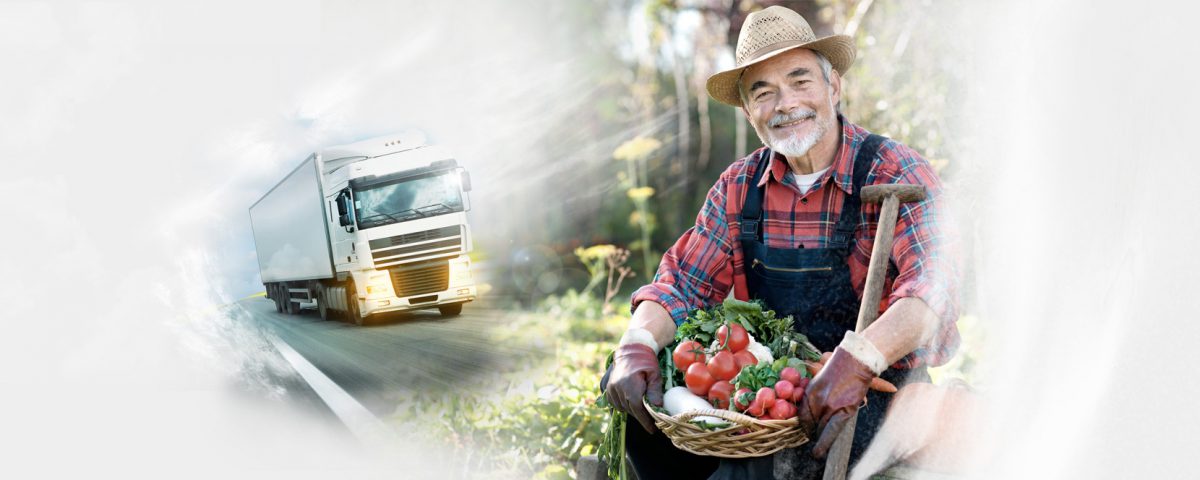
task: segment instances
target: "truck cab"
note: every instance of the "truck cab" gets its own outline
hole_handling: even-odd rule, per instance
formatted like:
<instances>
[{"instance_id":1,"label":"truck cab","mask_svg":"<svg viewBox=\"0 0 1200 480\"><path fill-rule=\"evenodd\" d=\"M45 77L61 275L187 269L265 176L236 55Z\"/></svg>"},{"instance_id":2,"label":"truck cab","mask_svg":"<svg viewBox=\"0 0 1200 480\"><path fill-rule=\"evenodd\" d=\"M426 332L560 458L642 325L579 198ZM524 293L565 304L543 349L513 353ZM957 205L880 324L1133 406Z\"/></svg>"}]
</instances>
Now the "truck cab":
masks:
<instances>
[{"instance_id":1,"label":"truck cab","mask_svg":"<svg viewBox=\"0 0 1200 480\"><path fill-rule=\"evenodd\" d=\"M463 304L476 299L477 291L471 275L469 253L473 249L468 221L470 178L445 147L426 145L422 135L410 132L402 135L375 138L352 144L328 148L320 152L330 243L337 286L346 288L346 305L340 305L340 295L330 295L329 303L336 309L351 313L355 320L376 313L436 307L445 315L459 314Z\"/></svg>"}]
</instances>

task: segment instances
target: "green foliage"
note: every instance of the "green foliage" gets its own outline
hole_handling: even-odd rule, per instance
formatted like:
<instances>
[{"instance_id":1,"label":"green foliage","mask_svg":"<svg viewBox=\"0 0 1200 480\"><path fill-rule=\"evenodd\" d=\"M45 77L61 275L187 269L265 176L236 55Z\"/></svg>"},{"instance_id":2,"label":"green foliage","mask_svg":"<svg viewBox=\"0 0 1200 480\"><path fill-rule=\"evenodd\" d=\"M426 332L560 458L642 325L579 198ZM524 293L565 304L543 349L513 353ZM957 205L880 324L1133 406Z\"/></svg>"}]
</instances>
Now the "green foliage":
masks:
<instances>
[{"instance_id":1,"label":"green foliage","mask_svg":"<svg viewBox=\"0 0 1200 480\"><path fill-rule=\"evenodd\" d=\"M603 310L603 302L592 293L585 291L581 293L573 289L569 289L561 295L549 295L542 300L536 310L555 317L575 319L595 320L601 318Z\"/></svg>"},{"instance_id":2,"label":"green foliage","mask_svg":"<svg viewBox=\"0 0 1200 480\"><path fill-rule=\"evenodd\" d=\"M729 323L739 323L760 343L766 346L773 352L779 352L809 360L818 360L820 353L808 341L804 335L794 331L792 317L777 318L774 311L766 309L761 301L743 302L729 295L721 305L707 309L693 310L685 322L676 329L676 342L685 339L695 339L704 345L710 344L715 337L716 330L722 325Z\"/></svg>"},{"instance_id":3,"label":"green foliage","mask_svg":"<svg viewBox=\"0 0 1200 480\"><path fill-rule=\"evenodd\" d=\"M403 430L429 432L430 437L463 454L465 472L490 472L488 477L509 478L569 478L579 456L596 454L609 423L608 408L597 401L598 383L603 373L605 358L628 321L627 315L589 318L566 315L530 314L518 316L496 334L494 342L510 346L518 355L510 371L497 371L488 379L476 383L480 387L439 395L417 392L400 399L393 421ZM558 303L590 304L581 311L598 312L598 300L574 293Z\"/></svg>"}]
</instances>

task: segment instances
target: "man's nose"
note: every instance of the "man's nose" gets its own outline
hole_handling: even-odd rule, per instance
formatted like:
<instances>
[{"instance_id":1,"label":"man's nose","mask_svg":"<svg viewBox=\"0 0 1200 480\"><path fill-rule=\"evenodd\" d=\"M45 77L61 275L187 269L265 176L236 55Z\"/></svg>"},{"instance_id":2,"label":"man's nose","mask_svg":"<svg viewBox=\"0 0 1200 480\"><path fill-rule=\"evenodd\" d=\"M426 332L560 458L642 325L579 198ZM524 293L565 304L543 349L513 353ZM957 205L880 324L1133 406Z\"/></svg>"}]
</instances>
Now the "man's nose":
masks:
<instances>
[{"instance_id":1,"label":"man's nose","mask_svg":"<svg viewBox=\"0 0 1200 480\"><path fill-rule=\"evenodd\" d=\"M791 91L788 89L783 89L779 95L779 101L776 105L776 111L783 114L787 114L797 109L800 105L800 95L796 92Z\"/></svg>"}]
</instances>

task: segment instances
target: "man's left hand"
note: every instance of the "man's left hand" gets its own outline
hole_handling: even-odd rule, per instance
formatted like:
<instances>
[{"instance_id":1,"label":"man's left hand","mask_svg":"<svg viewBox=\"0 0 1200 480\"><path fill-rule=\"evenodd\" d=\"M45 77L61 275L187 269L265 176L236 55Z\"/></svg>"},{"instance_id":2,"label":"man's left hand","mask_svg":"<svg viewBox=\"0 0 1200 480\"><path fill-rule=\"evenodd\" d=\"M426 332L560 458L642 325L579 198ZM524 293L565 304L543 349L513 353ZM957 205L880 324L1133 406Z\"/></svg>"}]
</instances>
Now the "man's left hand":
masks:
<instances>
[{"instance_id":1,"label":"man's left hand","mask_svg":"<svg viewBox=\"0 0 1200 480\"><path fill-rule=\"evenodd\" d=\"M821 432L813 448L813 455L817 458L824 458L832 444L846 425L848 421L856 415L859 407L866 395L870 382L877 376L875 372L848 351L839 346L808 386L798 408L798 413L802 428L813 433Z\"/></svg>"}]
</instances>

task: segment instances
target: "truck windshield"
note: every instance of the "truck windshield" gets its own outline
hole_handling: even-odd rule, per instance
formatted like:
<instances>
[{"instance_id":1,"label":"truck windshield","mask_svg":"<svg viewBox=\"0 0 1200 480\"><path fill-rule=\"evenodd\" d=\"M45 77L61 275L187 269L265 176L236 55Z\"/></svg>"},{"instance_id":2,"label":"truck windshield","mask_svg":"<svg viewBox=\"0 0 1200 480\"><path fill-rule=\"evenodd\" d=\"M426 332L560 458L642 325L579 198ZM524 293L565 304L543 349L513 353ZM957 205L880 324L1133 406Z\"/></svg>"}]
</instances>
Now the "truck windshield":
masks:
<instances>
[{"instance_id":1,"label":"truck windshield","mask_svg":"<svg viewBox=\"0 0 1200 480\"><path fill-rule=\"evenodd\" d=\"M413 177L360 189L355 192L355 204L359 227L364 229L413 219L463 211L463 202L456 172L452 171Z\"/></svg>"}]
</instances>

